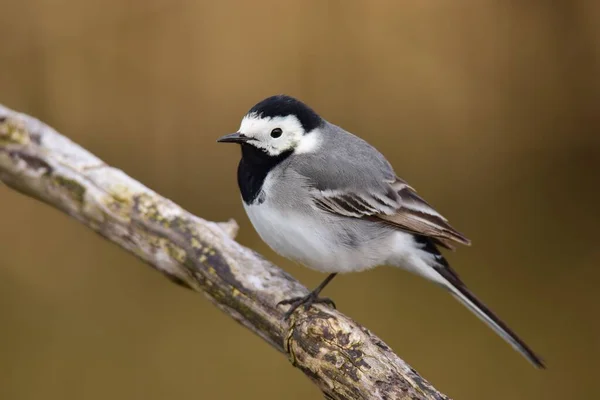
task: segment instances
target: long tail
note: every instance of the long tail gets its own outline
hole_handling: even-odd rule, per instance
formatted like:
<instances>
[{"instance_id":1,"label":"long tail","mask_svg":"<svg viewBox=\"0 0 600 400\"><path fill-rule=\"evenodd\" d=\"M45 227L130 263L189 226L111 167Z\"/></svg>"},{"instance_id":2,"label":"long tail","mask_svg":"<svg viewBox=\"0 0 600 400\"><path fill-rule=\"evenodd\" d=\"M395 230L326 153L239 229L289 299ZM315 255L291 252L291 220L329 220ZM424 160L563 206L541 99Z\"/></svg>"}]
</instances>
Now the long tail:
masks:
<instances>
[{"instance_id":1,"label":"long tail","mask_svg":"<svg viewBox=\"0 0 600 400\"><path fill-rule=\"evenodd\" d=\"M422 235L413 235L416 244L421 257L411 257L412 263L407 265L405 257L391 264L401 266L439 284L450 291L450 293L492 329L537 368L545 368L543 360L497 316L483 303L479 300L469 291L456 272L452 269L447 261L439 251L436 245L436 240Z\"/></svg>"},{"instance_id":2,"label":"long tail","mask_svg":"<svg viewBox=\"0 0 600 400\"><path fill-rule=\"evenodd\" d=\"M447 283L447 287L451 291L452 295L489 326L501 337L520 353L537 368L546 369L545 365L542 359L521 339L498 317L483 303L475 297L460 280L444 277Z\"/></svg>"}]
</instances>

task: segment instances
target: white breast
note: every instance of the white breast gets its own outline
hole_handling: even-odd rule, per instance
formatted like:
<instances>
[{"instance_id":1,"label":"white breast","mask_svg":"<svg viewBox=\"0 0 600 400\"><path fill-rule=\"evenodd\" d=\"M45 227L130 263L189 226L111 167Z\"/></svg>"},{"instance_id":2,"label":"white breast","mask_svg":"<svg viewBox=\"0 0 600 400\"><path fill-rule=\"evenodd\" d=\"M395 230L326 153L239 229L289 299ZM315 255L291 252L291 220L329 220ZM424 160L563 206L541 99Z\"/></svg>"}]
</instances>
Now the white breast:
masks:
<instances>
[{"instance_id":1,"label":"white breast","mask_svg":"<svg viewBox=\"0 0 600 400\"><path fill-rule=\"evenodd\" d=\"M329 259L323 236L329 235L313 221L302 218L294 212L282 212L264 203L259 205L245 205L246 211L254 227L262 239L275 251L283 256L302 263L309 267L324 271L327 269L328 262L317 262L317 258Z\"/></svg>"},{"instance_id":2,"label":"white breast","mask_svg":"<svg viewBox=\"0 0 600 400\"><path fill-rule=\"evenodd\" d=\"M360 228L367 228L360 223L348 223L347 219L342 220L337 218L321 219L320 214L295 211L291 206L289 210L282 210L273 206L268 200L259 205L244 205L250 220L263 241L267 243L273 250L285 257L301 263L313 269L324 272L350 272L363 270L385 263L389 250L382 252L379 247L386 244L386 240L372 237ZM342 241L340 233L345 229L355 230L357 241L351 245ZM366 235L361 239L363 233Z\"/></svg>"}]
</instances>

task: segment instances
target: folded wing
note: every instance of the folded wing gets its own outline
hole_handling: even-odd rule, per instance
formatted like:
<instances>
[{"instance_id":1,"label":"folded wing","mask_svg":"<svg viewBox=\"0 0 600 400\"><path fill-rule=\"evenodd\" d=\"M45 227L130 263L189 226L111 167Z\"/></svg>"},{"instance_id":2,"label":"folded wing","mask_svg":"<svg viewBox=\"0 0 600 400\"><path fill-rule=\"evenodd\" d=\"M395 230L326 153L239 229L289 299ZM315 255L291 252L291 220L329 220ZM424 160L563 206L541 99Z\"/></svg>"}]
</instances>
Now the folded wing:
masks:
<instances>
[{"instance_id":1,"label":"folded wing","mask_svg":"<svg viewBox=\"0 0 600 400\"><path fill-rule=\"evenodd\" d=\"M326 211L353 218L366 218L384 223L395 227L401 230L432 238L439 244L450 249L454 248L453 243L469 245L471 241L448 224L446 219L417 194L415 190L404 181L397 177L382 190L350 190L346 189L326 190L316 190L312 193L315 204L320 208Z\"/></svg>"}]
</instances>

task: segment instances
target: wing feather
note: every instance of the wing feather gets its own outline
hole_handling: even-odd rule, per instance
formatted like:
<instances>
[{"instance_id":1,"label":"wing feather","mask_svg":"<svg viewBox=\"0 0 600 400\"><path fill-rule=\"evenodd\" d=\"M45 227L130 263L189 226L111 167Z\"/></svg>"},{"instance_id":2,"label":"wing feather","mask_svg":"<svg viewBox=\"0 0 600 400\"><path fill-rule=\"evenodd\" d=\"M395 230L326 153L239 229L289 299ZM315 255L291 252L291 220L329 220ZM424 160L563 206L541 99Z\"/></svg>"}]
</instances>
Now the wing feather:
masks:
<instances>
[{"instance_id":1,"label":"wing feather","mask_svg":"<svg viewBox=\"0 0 600 400\"><path fill-rule=\"evenodd\" d=\"M316 190L313 195L316 206L323 210L352 218L365 218L381 222L395 227L402 230L432 238L438 244L450 249L454 248L453 243L469 245L470 240L451 226L446 219L422 198L403 180L397 177L394 181L388 182L389 186L386 191L374 190L355 191L345 190Z\"/></svg>"}]
</instances>

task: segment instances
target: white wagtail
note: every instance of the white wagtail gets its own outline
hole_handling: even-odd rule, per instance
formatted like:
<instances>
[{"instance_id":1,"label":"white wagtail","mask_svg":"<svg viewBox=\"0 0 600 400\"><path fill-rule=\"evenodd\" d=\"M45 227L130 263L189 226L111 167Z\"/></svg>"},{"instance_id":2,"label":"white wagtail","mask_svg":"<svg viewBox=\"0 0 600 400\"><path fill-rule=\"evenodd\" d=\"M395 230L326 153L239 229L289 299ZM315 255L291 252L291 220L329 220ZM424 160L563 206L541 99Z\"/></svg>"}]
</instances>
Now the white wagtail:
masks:
<instances>
[{"instance_id":1,"label":"white wagtail","mask_svg":"<svg viewBox=\"0 0 600 400\"><path fill-rule=\"evenodd\" d=\"M361 271L380 265L390 265L405 268L442 286L537 367L544 367L542 360L501 320L470 292L436 247L453 248L453 243L470 244L470 240L457 231L404 181L396 175L392 167L382 154L364 140L325 120L301 101L284 95L270 97L256 104L243 118L238 132L221 137L218 142L240 143L242 155L238 168L238 183L246 212L261 238L277 253L316 270L329 273L328 277L307 296L285 300L279 304L290 304L286 319L301 305L307 307L316 302L335 304L329 299L319 297L320 292L338 273Z\"/></svg>"}]
</instances>

